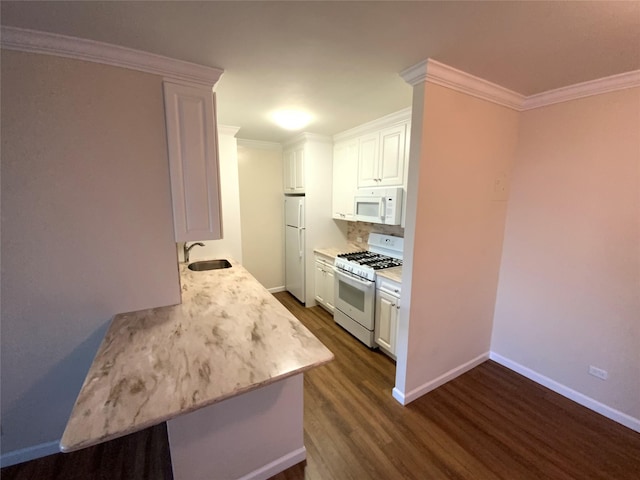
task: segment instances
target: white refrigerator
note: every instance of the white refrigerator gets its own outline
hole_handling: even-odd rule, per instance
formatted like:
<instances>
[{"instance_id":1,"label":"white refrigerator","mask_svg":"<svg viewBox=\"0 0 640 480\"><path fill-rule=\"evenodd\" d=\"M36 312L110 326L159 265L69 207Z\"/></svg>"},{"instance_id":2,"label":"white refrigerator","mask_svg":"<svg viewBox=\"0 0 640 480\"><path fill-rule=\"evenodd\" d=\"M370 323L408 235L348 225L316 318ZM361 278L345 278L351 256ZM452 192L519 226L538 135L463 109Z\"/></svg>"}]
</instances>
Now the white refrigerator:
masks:
<instances>
[{"instance_id":1,"label":"white refrigerator","mask_svg":"<svg viewBox=\"0 0 640 480\"><path fill-rule=\"evenodd\" d=\"M286 290L295 296L300 302L305 303L305 200L304 196L285 196L285 282Z\"/></svg>"}]
</instances>

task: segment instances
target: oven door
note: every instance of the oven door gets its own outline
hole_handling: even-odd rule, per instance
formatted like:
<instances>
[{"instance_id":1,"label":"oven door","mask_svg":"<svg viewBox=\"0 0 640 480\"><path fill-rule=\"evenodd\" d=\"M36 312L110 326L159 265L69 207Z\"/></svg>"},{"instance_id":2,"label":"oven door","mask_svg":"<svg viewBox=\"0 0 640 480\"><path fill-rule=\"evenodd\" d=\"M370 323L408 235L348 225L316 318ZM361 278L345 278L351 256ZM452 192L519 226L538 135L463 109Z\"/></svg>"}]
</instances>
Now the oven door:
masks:
<instances>
[{"instance_id":1,"label":"oven door","mask_svg":"<svg viewBox=\"0 0 640 480\"><path fill-rule=\"evenodd\" d=\"M335 307L368 330L373 331L374 327L375 287L375 282L358 277L342 270L335 268Z\"/></svg>"}]
</instances>

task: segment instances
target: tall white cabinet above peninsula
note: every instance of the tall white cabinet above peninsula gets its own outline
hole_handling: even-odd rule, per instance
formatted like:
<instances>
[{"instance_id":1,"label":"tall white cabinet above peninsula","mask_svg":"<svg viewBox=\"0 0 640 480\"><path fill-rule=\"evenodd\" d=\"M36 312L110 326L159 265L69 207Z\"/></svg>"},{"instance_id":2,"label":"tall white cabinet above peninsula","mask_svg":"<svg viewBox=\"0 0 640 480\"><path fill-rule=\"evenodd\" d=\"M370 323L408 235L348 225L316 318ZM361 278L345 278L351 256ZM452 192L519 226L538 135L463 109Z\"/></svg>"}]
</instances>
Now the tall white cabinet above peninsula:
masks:
<instances>
[{"instance_id":1,"label":"tall white cabinet above peninsula","mask_svg":"<svg viewBox=\"0 0 640 480\"><path fill-rule=\"evenodd\" d=\"M222 239L222 231L216 115L215 96L212 91L212 86L180 83L164 80L165 115L170 172L175 238L176 242Z\"/></svg>"}]
</instances>

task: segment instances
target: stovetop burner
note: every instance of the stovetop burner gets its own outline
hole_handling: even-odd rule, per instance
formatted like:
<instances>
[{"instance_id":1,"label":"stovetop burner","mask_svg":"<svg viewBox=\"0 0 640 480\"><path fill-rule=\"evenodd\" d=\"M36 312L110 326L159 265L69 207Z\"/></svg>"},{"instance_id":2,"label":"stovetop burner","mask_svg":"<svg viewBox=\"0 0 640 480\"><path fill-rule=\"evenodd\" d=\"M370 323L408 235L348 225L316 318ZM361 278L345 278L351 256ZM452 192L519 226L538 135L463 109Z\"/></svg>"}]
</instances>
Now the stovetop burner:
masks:
<instances>
[{"instance_id":1,"label":"stovetop burner","mask_svg":"<svg viewBox=\"0 0 640 480\"><path fill-rule=\"evenodd\" d=\"M376 270L395 267L398 266L402 266L402 260L369 251L361 251L357 252L340 254L337 256L359 265L367 266Z\"/></svg>"}]
</instances>

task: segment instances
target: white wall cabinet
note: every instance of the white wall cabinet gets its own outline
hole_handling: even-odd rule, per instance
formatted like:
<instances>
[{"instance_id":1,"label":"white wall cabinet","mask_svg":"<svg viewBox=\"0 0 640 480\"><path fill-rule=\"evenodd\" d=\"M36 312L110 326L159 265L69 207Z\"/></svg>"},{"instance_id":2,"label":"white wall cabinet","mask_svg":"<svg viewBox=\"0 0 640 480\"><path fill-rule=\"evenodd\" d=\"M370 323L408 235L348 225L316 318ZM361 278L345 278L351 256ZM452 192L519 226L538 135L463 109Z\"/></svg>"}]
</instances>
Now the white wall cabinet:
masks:
<instances>
[{"instance_id":1,"label":"white wall cabinet","mask_svg":"<svg viewBox=\"0 0 640 480\"><path fill-rule=\"evenodd\" d=\"M315 301L333 314L334 308L334 277L333 262L328 258L318 254L315 254Z\"/></svg>"},{"instance_id":2,"label":"white wall cabinet","mask_svg":"<svg viewBox=\"0 0 640 480\"><path fill-rule=\"evenodd\" d=\"M175 238L176 242L218 239L222 238L221 208L219 178L218 147L216 119L215 97L210 87L192 86L164 81L165 114L169 159Z\"/></svg>"},{"instance_id":3,"label":"white wall cabinet","mask_svg":"<svg viewBox=\"0 0 640 480\"><path fill-rule=\"evenodd\" d=\"M341 220L345 220L354 221L354 199L357 189L357 183L355 180L358 174L358 138L334 144L333 171L333 218Z\"/></svg>"},{"instance_id":4,"label":"white wall cabinet","mask_svg":"<svg viewBox=\"0 0 640 480\"><path fill-rule=\"evenodd\" d=\"M409 146L411 109L406 109L338 134L334 138L333 185L333 218L354 221L354 197L358 188L384 187L400 187L407 188L407 169ZM406 194L403 200L403 211L406 204Z\"/></svg>"},{"instance_id":5,"label":"white wall cabinet","mask_svg":"<svg viewBox=\"0 0 640 480\"><path fill-rule=\"evenodd\" d=\"M305 193L305 163L304 146L297 146L292 148L284 150L283 154L284 158L284 193Z\"/></svg>"},{"instance_id":6,"label":"white wall cabinet","mask_svg":"<svg viewBox=\"0 0 640 480\"><path fill-rule=\"evenodd\" d=\"M375 341L379 348L393 358L396 359L396 347L400 301L400 294L401 288L399 283L384 279L377 278L378 286L376 292L375 328L374 335Z\"/></svg>"},{"instance_id":7,"label":"white wall cabinet","mask_svg":"<svg viewBox=\"0 0 640 480\"><path fill-rule=\"evenodd\" d=\"M401 124L359 138L358 188L369 187L403 186L404 182L406 124Z\"/></svg>"}]
</instances>

